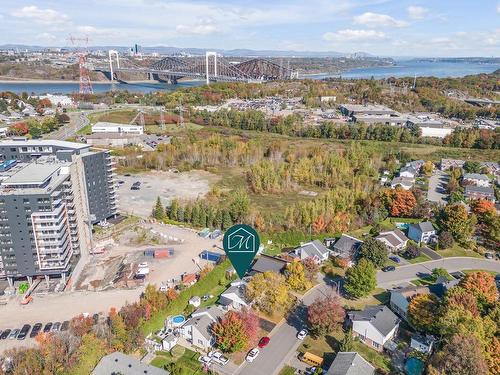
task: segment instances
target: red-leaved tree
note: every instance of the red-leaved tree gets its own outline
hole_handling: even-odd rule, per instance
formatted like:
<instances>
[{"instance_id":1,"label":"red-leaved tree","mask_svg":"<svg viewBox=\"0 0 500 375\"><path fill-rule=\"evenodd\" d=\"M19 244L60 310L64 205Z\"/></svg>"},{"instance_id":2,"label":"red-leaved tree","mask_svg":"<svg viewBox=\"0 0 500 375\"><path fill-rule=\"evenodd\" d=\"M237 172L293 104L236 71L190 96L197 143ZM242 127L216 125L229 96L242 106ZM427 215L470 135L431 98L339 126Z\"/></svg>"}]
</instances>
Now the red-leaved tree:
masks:
<instances>
[{"instance_id":1,"label":"red-leaved tree","mask_svg":"<svg viewBox=\"0 0 500 375\"><path fill-rule=\"evenodd\" d=\"M308 313L308 321L314 334L319 335L323 335L334 331L344 321L345 315L345 311L340 303L339 296L333 295L331 296L327 296L323 298L317 298L308 308L307 315Z\"/></svg>"}]
</instances>

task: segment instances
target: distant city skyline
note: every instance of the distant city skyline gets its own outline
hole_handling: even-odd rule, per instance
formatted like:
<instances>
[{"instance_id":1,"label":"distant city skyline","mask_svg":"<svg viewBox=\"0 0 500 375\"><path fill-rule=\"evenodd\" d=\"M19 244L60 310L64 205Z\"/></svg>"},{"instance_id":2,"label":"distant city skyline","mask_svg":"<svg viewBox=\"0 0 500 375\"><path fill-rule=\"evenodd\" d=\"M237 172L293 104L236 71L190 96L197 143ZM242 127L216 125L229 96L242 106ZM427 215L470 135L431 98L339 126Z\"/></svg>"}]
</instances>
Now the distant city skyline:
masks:
<instances>
[{"instance_id":1,"label":"distant city skyline","mask_svg":"<svg viewBox=\"0 0 500 375\"><path fill-rule=\"evenodd\" d=\"M52 0L3 0L0 12L0 44L18 44L52 46L67 46L69 34L89 36L91 46L110 45L131 46L136 43L143 46L168 46L194 48L317 51L333 51L345 53L364 52L381 56L426 56L431 57L500 56L500 2L496 0L473 2L466 0L311 0L307 1L289 0L264 1L260 0L205 0L73 0L65 2Z\"/></svg>"}]
</instances>

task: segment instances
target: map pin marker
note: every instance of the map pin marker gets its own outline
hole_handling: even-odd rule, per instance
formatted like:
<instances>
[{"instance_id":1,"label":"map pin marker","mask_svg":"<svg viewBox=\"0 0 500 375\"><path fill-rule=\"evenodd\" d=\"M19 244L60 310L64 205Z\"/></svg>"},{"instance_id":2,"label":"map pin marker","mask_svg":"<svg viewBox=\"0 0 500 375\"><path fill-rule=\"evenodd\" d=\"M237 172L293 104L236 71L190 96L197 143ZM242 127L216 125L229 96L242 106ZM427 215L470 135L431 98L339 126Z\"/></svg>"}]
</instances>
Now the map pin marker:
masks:
<instances>
[{"instance_id":1,"label":"map pin marker","mask_svg":"<svg viewBox=\"0 0 500 375\"><path fill-rule=\"evenodd\" d=\"M260 239L256 231L250 226L242 224L238 224L233 226L226 231L223 238L223 247L226 254L240 278L243 278L246 273L249 269L251 264L259 249L260 245Z\"/></svg>"}]
</instances>

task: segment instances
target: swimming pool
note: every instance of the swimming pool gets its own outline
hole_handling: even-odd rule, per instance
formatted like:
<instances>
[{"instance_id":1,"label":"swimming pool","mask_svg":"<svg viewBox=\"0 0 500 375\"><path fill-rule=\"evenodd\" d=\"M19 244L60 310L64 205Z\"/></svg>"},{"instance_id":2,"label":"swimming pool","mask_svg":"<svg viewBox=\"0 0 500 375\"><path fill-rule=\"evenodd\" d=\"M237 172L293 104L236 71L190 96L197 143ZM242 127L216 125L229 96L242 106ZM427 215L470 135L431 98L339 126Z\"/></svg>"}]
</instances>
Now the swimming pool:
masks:
<instances>
[{"instance_id":1,"label":"swimming pool","mask_svg":"<svg viewBox=\"0 0 500 375\"><path fill-rule=\"evenodd\" d=\"M178 326L182 325L185 321L186 320L184 316L180 315L179 315L171 317L171 319L172 325L177 326Z\"/></svg>"}]
</instances>

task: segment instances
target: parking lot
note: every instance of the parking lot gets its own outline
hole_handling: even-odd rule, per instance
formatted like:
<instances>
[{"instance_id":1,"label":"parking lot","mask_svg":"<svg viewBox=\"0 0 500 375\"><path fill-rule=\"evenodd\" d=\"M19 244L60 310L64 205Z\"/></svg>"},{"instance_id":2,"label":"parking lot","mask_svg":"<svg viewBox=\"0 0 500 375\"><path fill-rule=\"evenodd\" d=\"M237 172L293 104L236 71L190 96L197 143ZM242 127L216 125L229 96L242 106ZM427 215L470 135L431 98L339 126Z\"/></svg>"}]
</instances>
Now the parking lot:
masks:
<instances>
[{"instance_id":1,"label":"parking lot","mask_svg":"<svg viewBox=\"0 0 500 375\"><path fill-rule=\"evenodd\" d=\"M178 173L174 171L168 172L159 171L129 175L117 175L116 180L120 182L118 186L119 201L120 211L131 214L143 217L150 217L154 205L158 196L159 196L164 204L168 204L173 198L184 199L195 199L203 196L209 192L211 184L219 180L218 176L205 171L194 171ZM132 185L136 182L140 182L140 188L137 190L131 190Z\"/></svg>"},{"instance_id":2,"label":"parking lot","mask_svg":"<svg viewBox=\"0 0 500 375\"><path fill-rule=\"evenodd\" d=\"M428 194L427 198L429 201L438 203L444 205L446 204L448 196L447 191L447 186L449 177L446 173L439 170L436 170L430 178L429 181Z\"/></svg>"}]
</instances>

